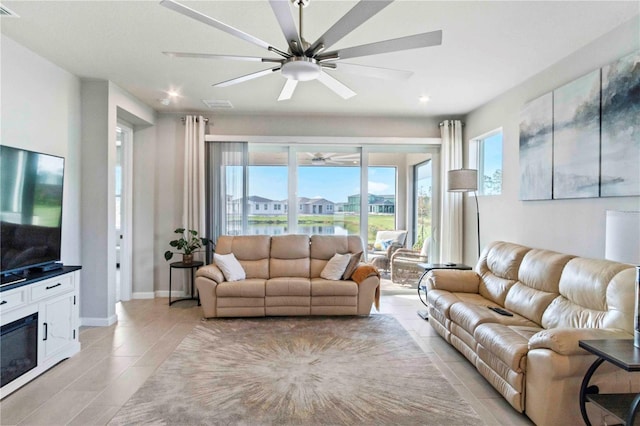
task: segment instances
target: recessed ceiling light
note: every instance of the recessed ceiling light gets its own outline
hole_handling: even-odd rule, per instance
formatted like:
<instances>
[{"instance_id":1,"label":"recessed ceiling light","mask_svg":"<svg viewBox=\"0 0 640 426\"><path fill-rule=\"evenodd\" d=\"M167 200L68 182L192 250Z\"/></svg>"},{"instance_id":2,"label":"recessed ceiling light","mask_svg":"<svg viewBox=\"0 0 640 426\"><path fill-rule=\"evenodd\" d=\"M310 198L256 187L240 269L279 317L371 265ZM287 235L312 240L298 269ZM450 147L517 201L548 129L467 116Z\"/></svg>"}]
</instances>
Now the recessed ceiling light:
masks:
<instances>
[{"instance_id":1,"label":"recessed ceiling light","mask_svg":"<svg viewBox=\"0 0 640 426\"><path fill-rule=\"evenodd\" d=\"M179 96L179 93L175 91L171 90L166 93L171 97L175 97Z\"/></svg>"},{"instance_id":2,"label":"recessed ceiling light","mask_svg":"<svg viewBox=\"0 0 640 426\"><path fill-rule=\"evenodd\" d=\"M161 104L166 106L170 104L170 99L168 98L161 98L163 99L158 99L158 100Z\"/></svg>"},{"instance_id":3,"label":"recessed ceiling light","mask_svg":"<svg viewBox=\"0 0 640 426\"><path fill-rule=\"evenodd\" d=\"M430 100L429 96L424 95L419 97L419 101L422 103L426 103Z\"/></svg>"}]
</instances>

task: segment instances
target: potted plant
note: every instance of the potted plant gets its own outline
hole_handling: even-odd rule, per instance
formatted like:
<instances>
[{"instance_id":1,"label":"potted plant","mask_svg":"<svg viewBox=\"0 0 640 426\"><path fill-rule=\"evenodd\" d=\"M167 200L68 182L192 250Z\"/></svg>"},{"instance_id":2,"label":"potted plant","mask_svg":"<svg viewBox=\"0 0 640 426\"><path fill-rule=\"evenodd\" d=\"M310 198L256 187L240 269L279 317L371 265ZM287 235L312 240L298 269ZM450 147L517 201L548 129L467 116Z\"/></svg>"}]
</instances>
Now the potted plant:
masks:
<instances>
[{"instance_id":1,"label":"potted plant","mask_svg":"<svg viewBox=\"0 0 640 426\"><path fill-rule=\"evenodd\" d=\"M183 263L188 264L193 262L193 253L200 251L199 249L206 246L210 243L213 244L213 241L204 237L198 237L198 232L194 230L187 230L184 228L178 228L173 232L182 236L178 239L170 241L169 245L175 248L178 252L182 252L183 256ZM165 260L169 260L172 259L174 252L169 250L164 253Z\"/></svg>"}]
</instances>

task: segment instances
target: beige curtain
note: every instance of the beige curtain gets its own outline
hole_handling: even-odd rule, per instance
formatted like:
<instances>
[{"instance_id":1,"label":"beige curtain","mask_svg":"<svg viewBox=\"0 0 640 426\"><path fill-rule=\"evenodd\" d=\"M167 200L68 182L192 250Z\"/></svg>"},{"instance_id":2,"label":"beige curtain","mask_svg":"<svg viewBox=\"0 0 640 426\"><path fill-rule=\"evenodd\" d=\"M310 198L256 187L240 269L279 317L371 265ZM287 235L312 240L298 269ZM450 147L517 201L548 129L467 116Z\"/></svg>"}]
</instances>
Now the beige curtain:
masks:
<instances>
[{"instance_id":1,"label":"beige curtain","mask_svg":"<svg viewBox=\"0 0 640 426\"><path fill-rule=\"evenodd\" d=\"M440 262L463 262L463 212L462 208L463 198L463 193L447 192L448 183L447 178L447 171L463 168L462 125L461 120L446 120L441 123L441 179L442 185L441 189L442 201L439 236L440 240Z\"/></svg>"},{"instance_id":2,"label":"beige curtain","mask_svg":"<svg viewBox=\"0 0 640 426\"><path fill-rule=\"evenodd\" d=\"M205 133L206 122L202 116L188 116L185 117L185 146L183 210L183 226L187 229L192 229L197 231L200 236L204 236L205 228ZM197 254L202 257L202 253Z\"/></svg>"}]
</instances>

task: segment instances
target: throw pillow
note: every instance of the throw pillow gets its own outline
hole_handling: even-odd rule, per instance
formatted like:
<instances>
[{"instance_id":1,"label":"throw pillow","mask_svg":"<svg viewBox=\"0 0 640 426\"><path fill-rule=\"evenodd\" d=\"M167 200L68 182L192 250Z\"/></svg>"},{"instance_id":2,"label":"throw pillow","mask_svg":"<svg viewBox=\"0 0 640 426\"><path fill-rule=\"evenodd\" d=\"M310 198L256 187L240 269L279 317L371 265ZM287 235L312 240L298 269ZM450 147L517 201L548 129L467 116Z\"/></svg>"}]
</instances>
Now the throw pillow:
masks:
<instances>
[{"instance_id":1,"label":"throw pillow","mask_svg":"<svg viewBox=\"0 0 640 426\"><path fill-rule=\"evenodd\" d=\"M233 253L231 253L226 255L214 254L214 262L222 271L226 281L237 281L245 279L246 275L244 270L241 265L236 258Z\"/></svg>"},{"instance_id":2,"label":"throw pillow","mask_svg":"<svg viewBox=\"0 0 640 426\"><path fill-rule=\"evenodd\" d=\"M360 252L351 254L350 256L350 260L346 268L342 277L343 280L347 280L351 278L352 274L354 273L358 266L360 262L363 253L361 250Z\"/></svg>"},{"instance_id":3,"label":"throw pillow","mask_svg":"<svg viewBox=\"0 0 640 426\"><path fill-rule=\"evenodd\" d=\"M320 277L325 279L332 280L340 280L351 258L350 254L340 254L336 253L329 261L321 272Z\"/></svg>"},{"instance_id":4,"label":"throw pillow","mask_svg":"<svg viewBox=\"0 0 640 426\"><path fill-rule=\"evenodd\" d=\"M387 250L387 248L395 241L392 239L388 239L386 240L375 240L374 244L373 246L374 250Z\"/></svg>"},{"instance_id":5,"label":"throw pillow","mask_svg":"<svg viewBox=\"0 0 640 426\"><path fill-rule=\"evenodd\" d=\"M394 241L393 239L388 239L390 240L385 240L381 242L382 250L386 250L392 245Z\"/></svg>"}]
</instances>

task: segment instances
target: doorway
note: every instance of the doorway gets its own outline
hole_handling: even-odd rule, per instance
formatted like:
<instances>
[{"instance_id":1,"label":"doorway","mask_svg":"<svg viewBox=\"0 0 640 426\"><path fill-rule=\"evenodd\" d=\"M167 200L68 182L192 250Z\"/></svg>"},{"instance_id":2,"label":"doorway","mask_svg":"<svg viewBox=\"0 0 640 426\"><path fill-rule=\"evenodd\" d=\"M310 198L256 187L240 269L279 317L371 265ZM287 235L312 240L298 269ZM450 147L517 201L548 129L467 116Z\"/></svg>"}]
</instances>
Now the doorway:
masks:
<instances>
[{"instance_id":1,"label":"doorway","mask_svg":"<svg viewBox=\"0 0 640 426\"><path fill-rule=\"evenodd\" d=\"M116 130L116 155L115 178L115 221L116 279L116 285L115 298L116 302L130 300L132 291L132 213L132 190L131 179L133 131L132 126L119 121Z\"/></svg>"}]
</instances>

